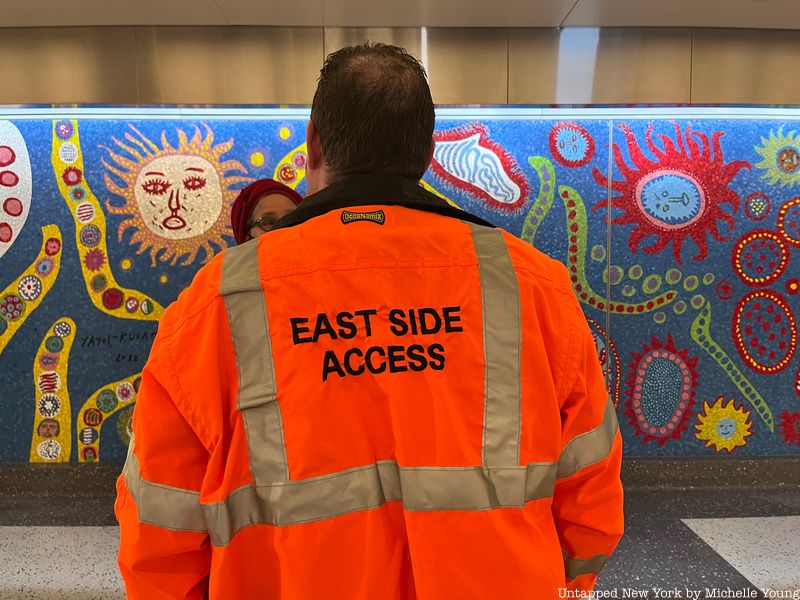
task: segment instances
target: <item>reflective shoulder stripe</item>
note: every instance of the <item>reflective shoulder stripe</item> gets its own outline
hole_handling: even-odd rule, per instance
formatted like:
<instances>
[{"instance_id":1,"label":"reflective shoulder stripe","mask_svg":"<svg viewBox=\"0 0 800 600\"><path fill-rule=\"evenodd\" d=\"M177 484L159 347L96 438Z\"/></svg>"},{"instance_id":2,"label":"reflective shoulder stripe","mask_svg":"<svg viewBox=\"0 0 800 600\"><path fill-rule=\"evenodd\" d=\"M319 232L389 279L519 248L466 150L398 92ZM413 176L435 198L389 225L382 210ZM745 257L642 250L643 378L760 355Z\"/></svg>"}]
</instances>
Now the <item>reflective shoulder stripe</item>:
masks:
<instances>
[{"instance_id":1,"label":"reflective shoulder stripe","mask_svg":"<svg viewBox=\"0 0 800 600\"><path fill-rule=\"evenodd\" d=\"M566 580L570 581L582 575L592 574L593 575L599 574L602 569L609 559L609 556L599 554L589 559L581 559L571 558L562 548L562 552L565 568Z\"/></svg>"},{"instance_id":2,"label":"reflective shoulder stripe","mask_svg":"<svg viewBox=\"0 0 800 600\"><path fill-rule=\"evenodd\" d=\"M251 472L256 484L289 480L288 464L284 445L281 415L278 403L266 301L259 277L257 243L253 242L229 249L224 253L220 291L225 300L239 375L237 406L242 413L247 433Z\"/></svg>"},{"instance_id":3,"label":"reflective shoulder stripe","mask_svg":"<svg viewBox=\"0 0 800 600\"><path fill-rule=\"evenodd\" d=\"M482 467L435 468L427 467L410 468L400 467L393 461L383 461L375 464L318 477L263 486L249 485L236 490L225 501L203 505L212 543L216 546L227 545L239 529L252 525L286 526L331 518L352 512L371 509L392 501L402 501L404 508L410 511L479 510L520 507L529 501L552 496L557 463L532 464L527 467L490 468Z\"/></svg>"},{"instance_id":4,"label":"reflective shoulder stripe","mask_svg":"<svg viewBox=\"0 0 800 600\"><path fill-rule=\"evenodd\" d=\"M595 428L577 436L568 442L562 451L558 468L558 478L564 478L572 475L582 468L601 461L608 456L612 448L615 436L619 426L613 401L609 398L605 410L603 422Z\"/></svg>"},{"instance_id":5,"label":"reflective shoulder stripe","mask_svg":"<svg viewBox=\"0 0 800 600\"><path fill-rule=\"evenodd\" d=\"M490 467L520 465L521 408L521 335L520 296L518 280L501 230L484 227L470 223L470 228L478 260L481 286L485 372L484 377L485 403L483 451L483 464Z\"/></svg>"},{"instance_id":6,"label":"reflective shoulder stripe","mask_svg":"<svg viewBox=\"0 0 800 600\"><path fill-rule=\"evenodd\" d=\"M200 496L199 492L168 486L147 481L141 478L138 460L133 450L134 442L132 437L123 473L125 483L136 506L140 523L144 523L172 530L202 532L207 531L206 518L199 500Z\"/></svg>"}]
</instances>

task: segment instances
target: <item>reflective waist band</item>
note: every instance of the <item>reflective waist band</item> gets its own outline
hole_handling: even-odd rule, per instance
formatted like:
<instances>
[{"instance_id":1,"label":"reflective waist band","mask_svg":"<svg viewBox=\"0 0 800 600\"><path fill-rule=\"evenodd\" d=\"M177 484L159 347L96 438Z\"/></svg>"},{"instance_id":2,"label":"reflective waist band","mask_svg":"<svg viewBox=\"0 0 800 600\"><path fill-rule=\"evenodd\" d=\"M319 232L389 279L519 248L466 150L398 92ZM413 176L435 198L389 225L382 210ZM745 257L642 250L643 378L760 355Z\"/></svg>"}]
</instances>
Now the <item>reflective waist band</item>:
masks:
<instances>
[{"instance_id":1,"label":"reflective waist band","mask_svg":"<svg viewBox=\"0 0 800 600\"><path fill-rule=\"evenodd\" d=\"M137 506L140 521L172 530L207 531L214 546L226 545L240 529L252 525L284 526L331 518L352 512L375 508L387 502L402 501L404 508L411 511L480 510L521 507L531 500L551 497L556 480L573 475L578 469L604 460L610 451L619 428L613 408L608 408L603 424L570 442L565 448L559 461L530 464L526 467L401 467L391 460L308 479L247 485L232 492L224 501L202 504L199 493L150 482L141 478L132 440L124 473L126 483Z\"/></svg>"},{"instance_id":2,"label":"reflective waist band","mask_svg":"<svg viewBox=\"0 0 800 600\"><path fill-rule=\"evenodd\" d=\"M260 524L284 526L331 518L349 513L378 507L388 502L401 501L405 509L411 511L481 510L521 507L528 501L552 496L558 463L531 464L527 467L499 467L413 468L399 467L394 461L383 461L372 465L300 481L281 482L267 485L248 485L233 492L225 501L202 505L212 543L218 546L226 545L241 528Z\"/></svg>"}]
</instances>

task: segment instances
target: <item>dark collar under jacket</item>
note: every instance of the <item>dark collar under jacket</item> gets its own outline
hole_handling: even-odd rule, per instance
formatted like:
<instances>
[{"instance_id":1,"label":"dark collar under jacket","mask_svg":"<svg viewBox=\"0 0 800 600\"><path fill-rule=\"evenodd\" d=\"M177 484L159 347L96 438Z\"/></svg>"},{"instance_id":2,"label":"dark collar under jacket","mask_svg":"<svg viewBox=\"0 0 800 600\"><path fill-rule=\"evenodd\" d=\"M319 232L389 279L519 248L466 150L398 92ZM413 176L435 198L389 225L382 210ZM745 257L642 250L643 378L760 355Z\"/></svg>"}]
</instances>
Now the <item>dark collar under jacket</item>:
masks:
<instances>
[{"instance_id":1,"label":"dark collar under jacket","mask_svg":"<svg viewBox=\"0 0 800 600\"><path fill-rule=\"evenodd\" d=\"M402 176L381 174L358 174L348 176L316 193L305 198L296 209L284 217L274 225L273 230L297 225L334 210L363 206L379 205L400 206L439 214L489 227L495 227L486 221L458 208L454 207L438 196L423 188L420 184Z\"/></svg>"}]
</instances>

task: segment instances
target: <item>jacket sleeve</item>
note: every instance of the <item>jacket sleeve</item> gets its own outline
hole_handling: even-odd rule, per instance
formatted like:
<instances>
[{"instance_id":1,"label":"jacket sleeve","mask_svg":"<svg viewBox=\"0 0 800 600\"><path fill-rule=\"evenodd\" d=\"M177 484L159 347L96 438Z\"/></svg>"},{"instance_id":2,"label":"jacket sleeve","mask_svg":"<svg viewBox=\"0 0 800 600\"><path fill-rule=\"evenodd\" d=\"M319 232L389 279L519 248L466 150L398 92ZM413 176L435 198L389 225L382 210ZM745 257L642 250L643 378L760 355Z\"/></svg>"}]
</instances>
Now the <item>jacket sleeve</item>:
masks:
<instances>
[{"instance_id":1,"label":"jacket sleeve","mask_svg":"<svg viewBox=\"0 0 800 600\"><path fill-rule=\"evenodd\" d=\"M169 340L158 335L143 373L133 418L133 433L123 474L118 479L115 512L120 525L119 565L129 600L200 599L207 597L211 552L199 495L209 456L208 452L178 407L175 400L180 390Z\"/></svg>"},{"instance_id":2,"label":"jacket sleeve","mask_svg":"<svg viewBox=\"0 0 800 600\"><path fill-rule=\"evenodd\" d=\"M563 555L568 589L589 591L594 587L598 574L619 542L623 532L623 492L620 477L622 447L615 409L609 397L591 333L581 312L576 342L570 350L578 356L577 376L561 407L562 435L562 452L560 457L552 507Z\"/></svg>"}]
</instances>

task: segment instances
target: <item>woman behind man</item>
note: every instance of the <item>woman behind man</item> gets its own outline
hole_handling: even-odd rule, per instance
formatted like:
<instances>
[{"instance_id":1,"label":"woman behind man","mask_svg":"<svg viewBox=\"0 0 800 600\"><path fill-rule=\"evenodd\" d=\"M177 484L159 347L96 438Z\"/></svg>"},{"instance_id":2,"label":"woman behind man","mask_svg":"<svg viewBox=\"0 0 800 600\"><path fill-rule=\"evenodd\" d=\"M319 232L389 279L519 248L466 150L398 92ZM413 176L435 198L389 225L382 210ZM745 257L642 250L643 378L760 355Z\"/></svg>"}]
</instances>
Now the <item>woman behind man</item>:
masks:
<instances>
[{"instance_id":1,"label":"woman behind man","mask_svg":"<svg viewBox=\"0 0 800 600\"><path fill-rule=\"evenodd\" d=\"M231 224L237 245L244 243L269 231L284 216L296 208L302 199L299 193L285 185L271 179L262 179L254 182L242 189L232 206L231 215Z\"/></svg>"}]
</instances>

